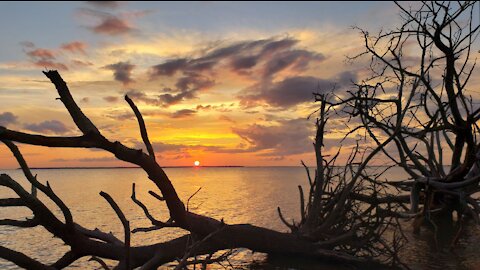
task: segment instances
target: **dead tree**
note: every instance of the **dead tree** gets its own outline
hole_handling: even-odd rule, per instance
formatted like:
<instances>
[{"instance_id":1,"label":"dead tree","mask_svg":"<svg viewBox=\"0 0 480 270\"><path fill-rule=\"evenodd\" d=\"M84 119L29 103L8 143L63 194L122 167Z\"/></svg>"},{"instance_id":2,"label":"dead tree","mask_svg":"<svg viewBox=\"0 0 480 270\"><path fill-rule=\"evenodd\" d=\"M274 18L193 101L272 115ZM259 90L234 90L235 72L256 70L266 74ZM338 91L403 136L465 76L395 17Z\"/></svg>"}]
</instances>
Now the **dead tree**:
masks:
<instances>
[{"instance_id":1,"label":"dead tree","mask_svg":"<svg viewBox=\"0 0 480 270\"><path fill-rule=\"evenodd\" d=\"M347 166L343 172L334 172L332 166L335 159L326 163L321 153L323 128L327 120L327 103L323 101L318 126L316 148L318 161L315 181L311 180L311 194L305 205L302 197L302 222L290 225L294 233L284 233L247 224L226 224L222 221L196 214L185 208L170 180L156 160L141 113L130 98L125 97L139 121L140 132L148 153L127 147L120 142L107 139L81 110L74 100L66 84L57 71L43 72L55 86L59 96L82 135L70 137L45 136L25 133L0 127L0 140L8 146L15 156L33 189L43 193L62 210L63 218L56 217L34 193L28 192L9 176L4 174L0 175L0 184L14 191L19 198L0 199L0 207L28 207L33 213L33 217L22 220L1 220L0 225L24 228L40 226L69 246L70 250L54 264L47 265L6 247L0 247L0 257L28 269L62 269L82 257L91 256L93 260L109 259L118 262L116 269L131 269L137 267L144 269L155 269L159 266L179 259L180 268L193 263L187 258L235 248L247 248L254 251L289 256L302 256L363 266L397 263L396 252L399 243L397 238L389 242L384 241L383 231L396 225L385 213L394 213L402 201L395 202L381 195L379 183L372 177L365 174L364 169L373 156L381 150L380 146L365 154L358 168ZM118 159L137 165L145 171L161 193L149 192L161 203L165 203L170 213L169 221L161 221L154 218L144 204L136 198L134 185L131 198L142 209L153 226L146 228L130 228L128 221L109 194L101 193L115 211L124 226L124 241L110 234L97 230L90 230L77 223L68 208L47 183L43 185L31 174L25 161L13 142L49 147L90 148L102 149L115 155ZM176 227L186 230L191 234L167 242L144 246L129 246L130 232L157 231L169 227ZM198 263L205 264L224 258L229 253L216 258L209 255ZM394 136L390 136L382 145L394 140ZM360 153L354 150L352 161Z\"/></svg>"},{"instance_id":2,"label":"dead tree","mask_svg":"<svg viewBox=\"0 0 480 270\"><path fill-rule=\"evenodd\" d=\"M370 162L395 136L390 136L374 148L361 148L358 143L352 148L344 166L339 166L335 163L341 152L341 148L328 160L323 153L324 147L324 137L328 120L337 105L329 102L329 95L315 95L320 104L319 115L316 121L316 136L313 145L316 156L316 167L312 178L309 169L302 160L302 164L306 170L310 188L306 200L302 187L298 185L300 201L300 221L290 223L284 218L280 208L278 208L279 215L284 224L294 233L302 237L318 243L324 248L332 249L361 258L373 258L386 264L396 266L400 265L404 266L398 257L398 252L405 242L398 219L403 217L408 208L403 204L408 202L408 196L394 196L393 192L381 178L386 169L377 172L369 171L368 166Z\"/></svg>"},{"instance_id":3,"label":"dead tree","mask_svg":"<svg viewBox=\"0 0 480 270\"><path fill-rule=\"evenodd\" d=\"M415 216L415 232L421 224L427 225L433 229L438 246L445 247L455 242L466 218L473 218L478 224L480 209L475 195L479 191L480 171L480 146L478 142L478 121L480 117L480 109L471 94L470 81L474 73L475 64L473 46L478 35L480 26L475 24L474 15L478 14L478 2L445 2L414 3L418 7L408 9L398 3L404 23L397 29L372 35L368 31L360 30L364 39L365 51L351 59L356 60L366 56L370 58L371 77L365 79L346 95L339 95L331 105L342 106L342 112L361 124L351 129L356 132L363 131L373 144L380 146L382 137L391 137L389 144L382 147L382 154L396 165L402 167L411 179L391 184L410 192L411 200L411 214ZM455 212L456 222L453 217Z\"/></svg>"}]
</instances>

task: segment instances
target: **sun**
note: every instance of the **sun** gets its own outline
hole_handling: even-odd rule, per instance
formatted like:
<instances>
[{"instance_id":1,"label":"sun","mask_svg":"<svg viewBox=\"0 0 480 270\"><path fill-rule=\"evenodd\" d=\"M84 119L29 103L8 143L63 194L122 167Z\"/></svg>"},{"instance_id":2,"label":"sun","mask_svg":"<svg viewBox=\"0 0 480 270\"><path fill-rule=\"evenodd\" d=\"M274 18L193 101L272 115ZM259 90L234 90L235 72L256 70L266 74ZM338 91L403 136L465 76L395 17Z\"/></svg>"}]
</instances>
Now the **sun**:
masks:
<instances>
[{"instance_id":1,"label":"sun","mask_svg":"<svg viewBox=\"0 0 480 270\"><path fill-rule=\"evenodd\" d=\"M194 161L194 166L196 166L196 167L200 166L200 162L197 160L198 161Z\"/></svg>"}]
</instances>

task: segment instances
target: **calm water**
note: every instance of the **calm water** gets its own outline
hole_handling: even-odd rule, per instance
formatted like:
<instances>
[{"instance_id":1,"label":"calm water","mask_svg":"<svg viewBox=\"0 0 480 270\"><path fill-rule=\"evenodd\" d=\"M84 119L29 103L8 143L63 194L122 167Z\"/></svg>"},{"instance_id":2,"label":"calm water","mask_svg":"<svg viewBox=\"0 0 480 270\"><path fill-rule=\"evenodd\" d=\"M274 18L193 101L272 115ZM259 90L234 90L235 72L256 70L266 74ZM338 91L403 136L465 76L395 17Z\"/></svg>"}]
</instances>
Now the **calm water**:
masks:
<instances>
[{"instance_id":1,"label":"calm water","mask_svg":"<svg viewBox=\"0 0 480 270\"><path fill-rule=\"evenodd\" d=\"M166 171L184 202L201 186L201 190L190 202L190 210L219 219L223 218L228 223L249 223L281 231L287 231L277 216L276 207L280 206L286 216L298 220L299 212L298 192L297 185L306 186L307 179L303 167L245 167L243 168L168 168ZM156 217L165 220L169 217L166 207L147 194L148 190L157 190L141 169L51 169L51 170L34 170L41 182L49 181L54 190L71 209L75 222L92 229L96 227L104 231L111 231L122 239L123 229L114 212L99 194L100 190L109 193L117 202L131 223L132 228L150 225L140 209L130 200L132 182L137 184L137 195L149 208ZM410 248L402 255L405 261L415 269L480 269L480 259L477 252L480 247L480 234L477 228L473 227L468 230L468 237L460 242L454 253L440 253L431 251L427 243L425 234L410 243ZM0 245L19 250L44 262L54 262L66 249L59 240L52 238L43 228L25 229L18 229L10 227L0 227ZM260 269L347 269L340 266L320 264L321 263L269 258L262 254L252 254L248 251L243 251L234 259L237 263ZM176 229L165 229L157 232L133 234L132 245L145 245L174 238L186 233ZM29 211L19 208L3 208L0 213L0 218L22 218L29 215ZM6 173L26 186L26 181L19 170L4 170L0 173ZM87 262L85 258L77 262L72 268L81 269L94 269L98 265ZM400 170L394 171L385 176L390 180L402 179L403 175ZM0 269L16 269L13 265L0 259ZM0 186L0 197L5 198L14 195L4 188ZM412 239L410 227L404 229Z\"/></svg>"}]
</instances>

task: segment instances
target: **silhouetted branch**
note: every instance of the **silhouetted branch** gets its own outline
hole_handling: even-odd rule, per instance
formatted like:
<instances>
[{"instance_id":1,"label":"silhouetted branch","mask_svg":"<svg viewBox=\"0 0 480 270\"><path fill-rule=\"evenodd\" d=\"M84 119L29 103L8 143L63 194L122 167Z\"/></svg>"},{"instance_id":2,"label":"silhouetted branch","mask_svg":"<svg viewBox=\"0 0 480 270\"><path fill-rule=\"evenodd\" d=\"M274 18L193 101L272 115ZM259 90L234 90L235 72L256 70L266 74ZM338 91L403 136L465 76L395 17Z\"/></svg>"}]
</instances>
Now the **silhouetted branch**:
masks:
<instances>
[{"instance_id":1,"label":"silhouetted branch","mask_svg":"<svg viewBox=\"0 0 480 270\"><path fill-rule=\"evenodd\" d=\"M132 231L133 232L140 232L140 231L144 232L148 231L157 230L164 227L174 227L175 225L171 220L166 222L162 222L154 218L150 213L148 209L141 201L136 198L135 185L133 182L132 187L132 193L131 197L132 201L140 207L143 211L146 217L151 221L152 225L154 225L153 227L145 228L137 228Z\"/></svg>"},{"instance_id":2,"label":"silhouetted branch","mask_svg":"<svg viewBox=\"0 0 480 270\"><path fill-rule=\"evenodd\" d=\"M125 95L125 99L130 106L134 113L138 121L139 127L143 141L150 156L154 161L155 159L155 154L152 146L149 140L145 123L142 116L140 112L134 103L128 96L129 95Z\"/></svg>"},{"instance_id":3,"label":"silhouetted branch","mask_svg":"<svg viewBox=\"0 0 480 270\"><path fill-rule=\"evenodd\" d=\"M203 188L201 187L200 187L188 198L187 203L187 213L189 210L189 203L192 198Z\"/></svg>"},{"instance_id":4,"label":"silhouetted branch","mask_svg":"<svg viewBox=\"0 0 480 270\"><path fill-rule=\"evenodd\" d=\"M99 263L102 268L102 269L106 270L110 270L110 269L106 263L101 259L95 256L93 256L88 260L91 261L95 261Z\"/></svg>"},{"instance_id":5,"label":"silhouetted branch","mask_svg":"<svg viewBox=\"0 0 480 270\"><path fill-rule=\"evenodd\" d=\"M60 99L64 104L68 111L78 128L82 131L84 135L92 134L100 134L100 133L94 124L90 120L89 118L85 116L74 100L71 94L65 81L61 77L59 73L55 70L51 70L47 71L43 71L46 77L50 79L55 86L59 95L60 95Z\"/></svg>"},{"instance_id":6,"label":"silhouetted branch","mask_svg":"<svg viewBox=\"0 0 480 270\"><path fill-rule=\"evenodd\" d=\"M23 268L27 269L50 270L55 270L55 268L48 266L45 265L31 258L20 252L12 250L8 248L1 246L0 247L0 257L6 260L10 261Z\"/></svg>"},{"instance_id":7,"label":"silhouetted branch","mask_svg":"<svg viewBox=\"0 0 480 270\"><path fill-rule=\"evenodd\" d=\"M21 206L25 206L25 204L22 199L18 198L6 198L4 199L0 199L0 207L8 207Z\"/></svg>"},{"instance_id":8,"label":"silhouetted branch","mask_svg":"<svg viewBox=\"0 0 480 270\"><path fill-rule=\"evenodd\" d=\"M165 198L159 195L153 191L149 190L151 191L148 191L149 194L160 201L165 201Z\"/></svg>"},{"instance_id":9,"label":"silhouetted branch","mask_svg":"<svg viewBox=\"0 0 480 270\"><path fill-rule=\"evenodd\" d=\"M100 195L105 198L117 215L123 225L125 238L125 269L129 270L130 268L131 270L130 259L130 227L129 222L119 207L110 195L102 191Z\"/></svg>"},{"instance_id":10,"label":"silhouetted branch","mask_svg":"<svg viewBox=\"0 0 480 270\"><path fill-rule=\"evenodd\" d=\"M27 164L22 155L18 149L18 147L10 141L6 140L1 140L11 151L15 157L18 163L21 167L23 172L27 179L32 185L34 188L32 188L32 193L35 198L36 194L35 187L40 190L52 200L61 210L65 218L67 226L71 229L73 228L73 218L71 213L68 207L64 203L53 191L48 182L46 186L37 181L36 177L32 174Z\"/></svg>"},{"instance_id":11,"label":"silhouetted branch","mask_svg":"<svg viewBox=\"0 0 480 270\"><path fill-rule=\"evenodd\" d=\"M69 251L66 253L58 260L57 260L54 264L50 265L56 269L62 269L70 265L81 257L74 252L73 251Z\"/></svg>"},{"instance_id":12,"label":"silhouetted branch","mask_svg":"<svg viewBox=\"0 0 480 270\"><path fill-rule=\"evenodd\" d=\"M124 243L110 232L111 233L106 233L101 231L97 228L93 229L95 230L90 230L85 228L78 224L75 224L75 230L81 233L90 238L91 238L103 241L107 243L116 244L114 245L124 246Z\"/></svg>"}]
</instances>

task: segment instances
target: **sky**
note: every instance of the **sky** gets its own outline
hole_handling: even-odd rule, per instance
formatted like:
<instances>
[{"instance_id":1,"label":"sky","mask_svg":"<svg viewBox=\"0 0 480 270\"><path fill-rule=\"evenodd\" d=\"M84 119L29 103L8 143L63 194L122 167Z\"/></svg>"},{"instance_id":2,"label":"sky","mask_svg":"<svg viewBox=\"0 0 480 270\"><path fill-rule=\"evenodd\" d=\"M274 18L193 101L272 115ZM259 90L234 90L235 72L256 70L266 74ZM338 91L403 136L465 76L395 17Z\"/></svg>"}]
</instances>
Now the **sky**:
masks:
<instances>
[{"instance_id":1,"label":"sky","mask_svg":"<svg viewBox=\"0 0 480 270\"><path fill-rule=\"evenodd\" d=\"M362 38L355 26L374 32L382 28L391 28L399 22L398 10L392 2L108 2L0 2L0 124L11 129L37 134L64 136L81 135L59 100L53 86L40 71L57 69L67 83L77 103L108 139L120 141L131 147L142 148L138 126L133 113L123 98L128 93L143 114L159 163L165 166L191 166L196 159L206 166L298 166L301 160L313 164L313 149L314 123L306 117L318 107L311 92L328 90L347 91L363 74L365 62L351 63L345 59L362 51ZM31 167L64 167L127 166L105 151L84 149L52 149L21 144L21 149ZM341 131L346 127L331 124L326 135L326 146L329 152L338 149ZM0 168L17 168L17 164L5 147L0 145Z\"/></svg>"}]
</instances>

